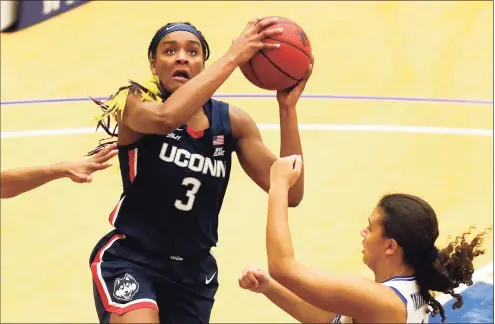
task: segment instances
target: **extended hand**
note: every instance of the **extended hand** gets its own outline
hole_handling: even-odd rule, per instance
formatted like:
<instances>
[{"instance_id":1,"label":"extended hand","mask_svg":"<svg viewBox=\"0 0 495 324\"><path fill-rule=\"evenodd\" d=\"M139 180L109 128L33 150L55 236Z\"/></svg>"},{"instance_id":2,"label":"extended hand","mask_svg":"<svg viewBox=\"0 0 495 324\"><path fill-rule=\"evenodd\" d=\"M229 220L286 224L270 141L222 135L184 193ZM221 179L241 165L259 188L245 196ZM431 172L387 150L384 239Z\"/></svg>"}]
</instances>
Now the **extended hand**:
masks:
<instances>
[{"instance_id":1,"label":"extended hand","mask_svg":"<svg viewBox=\"0 0 495 324\"><path fill-rule=\"evenodd\" d=\"M66 171L68 173L68 177L73 181L77 183L90 183L92 180L92 174L96 171L103 170L113 165L107 161L117 155L118 151L116 148L116 144L113 144L103 149L95 155L88 159L75 161L61 162L62 166Z\"/></svg>"}]
</instances>

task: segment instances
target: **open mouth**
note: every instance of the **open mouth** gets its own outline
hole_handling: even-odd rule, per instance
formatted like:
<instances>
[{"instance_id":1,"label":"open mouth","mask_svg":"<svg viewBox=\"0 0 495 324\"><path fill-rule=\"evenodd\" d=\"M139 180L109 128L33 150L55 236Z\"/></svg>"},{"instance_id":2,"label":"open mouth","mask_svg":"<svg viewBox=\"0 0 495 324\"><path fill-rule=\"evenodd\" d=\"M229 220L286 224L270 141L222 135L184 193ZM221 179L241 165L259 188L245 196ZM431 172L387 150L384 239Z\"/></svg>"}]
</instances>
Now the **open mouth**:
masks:
<instances>
[{"instance_id":1,"label":"open mouth","mask_svg":"<svg viewBox=\"0 0 495 324\"><path fill-rule=\"evenodd\" d=\"M188 72L184 70L176 70L172 76L173 79L178 80L186 81L190 79L190 76Z\"/></svg>"}]
</instances>

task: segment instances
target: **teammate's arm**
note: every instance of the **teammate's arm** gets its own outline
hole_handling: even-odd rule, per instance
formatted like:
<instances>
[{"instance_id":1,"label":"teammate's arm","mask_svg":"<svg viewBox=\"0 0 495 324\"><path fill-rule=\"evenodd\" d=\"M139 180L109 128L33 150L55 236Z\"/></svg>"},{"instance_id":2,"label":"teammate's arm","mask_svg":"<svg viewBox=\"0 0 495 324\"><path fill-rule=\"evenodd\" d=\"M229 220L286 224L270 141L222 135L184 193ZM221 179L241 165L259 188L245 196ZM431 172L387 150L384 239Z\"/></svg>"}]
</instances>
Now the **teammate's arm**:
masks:
<instances>
[{"instance_id":1,"label":"teammate's arm","mask_svg":"<svg viewBox=\"0 0 495 324\"><path fill-rule=\"evenodd\" d=\"M236 151L240 164L248 176L260 187L265 191L268 192L270 188L270 169L277 157L263 142L259 129L253 119L241 109L231 105L229 110L233 134L236 139ZM295 113L295 111L287 113L287 118L281 117L281 147L280 151L281 155L301 154L301 146ZM304 186L303 176L301 176L296 184L289 191L289 206L294 207L298 205L303 198Z\"/></svg>"},{"instance_id":2,"label":"teammate's arm","mask_svg":"<svg viewBox=\"0 0 495 324\"><path fill-rule=\"evenodd\" d=\"M107 161L117 154L116 144L105 148L89 159L74 161L66 161L44 166L38 166L19 168L1 171L0 181L1 185L0 191L1 199L12 198L26 192L34 189L54 180L67 177L77 183L92 182L92 173L96 171L105 169L113 165Z\"/></svg>"},{"instance_id":3,"label":"teammate's arm","mask_svg":"<svg viewBox=\"0 0 495 324\"><path fill-rule=\"evenodd\" d=\"M266 232L266 238L269 272L272 277L300 298L316 307L332 312L352 317L357 320L368 322L380 322L385 321L404 322L406 315L406 310L400 298L388 287L361 277L336 275L308 268L296 261L288 222L288 209L287 192L291 185L296 181L302 166L302 161L300 157L291 156L287 158L278 160L273 166L271 172L271 185L269 193L268 214Z\"/></svg>"},{"instance_id":4,"label":"teammate's arm","mask_svg":"<svg viewBox=\"0 0 495 324\"><path fill-rule=\"evenodd\" d=\"M239 279L239 285L241 288L250 290L254 292L263 294L272 302L295 319L303 323L331 323L331 321L335 316L335 314L318 308L306 302L284 287L266 273L255 267L247 267Z\"/></svg>"},{"instance_id":5,"label":"teammate's arm","mask_svg":"<svg viewBox=\"0 0 495 324\"><path fill-rule=\"evenodd\" d=\"M251 58L254 53L263 48L276 48L277 44L262 43L263 38L281 32L275 29L269 29L259 32L264 28L275 23L277 18L262 20L258 18L249 22L245 29L223 56L206 69L179 88L163 103L153 102L144 102L137 96L129 94L122 119L123 123L136 132L145 134L154 133L168 133L184 123L191 118L226 80L238 66Z\"/></svg>"}]
</instances>

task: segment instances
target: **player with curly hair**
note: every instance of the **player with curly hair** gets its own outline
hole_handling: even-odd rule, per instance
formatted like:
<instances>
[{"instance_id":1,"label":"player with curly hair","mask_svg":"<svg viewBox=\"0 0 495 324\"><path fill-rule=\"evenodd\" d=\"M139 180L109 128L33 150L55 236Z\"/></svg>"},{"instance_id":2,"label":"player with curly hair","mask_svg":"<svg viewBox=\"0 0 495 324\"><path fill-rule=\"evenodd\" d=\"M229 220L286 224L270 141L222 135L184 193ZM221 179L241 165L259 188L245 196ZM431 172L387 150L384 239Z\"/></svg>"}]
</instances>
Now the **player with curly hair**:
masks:
<instances>
[{"instance_id":1,"label":"player with curly hair","mask_svg":"<svg viewBox=\"0 0 495 324\"><path fill-rule=\"evenodd\" d=\"M272 167L266 234L269 275L254 267L247 267L239 280L240 287L263 294L278 306L299 321L313 323L375 323L383 322L406 323L428 323L428 313L437 314L445 321L444 309L431 293L435 291L451 295L457 299L452 308L459 308L463 305L462 297L453 291L461 284L472 285L472 276L474 272L473 259L485 252L481 247L486 230L468 241L466 236L470 231L458 237L446 247L439 250L435 245L439 232L437 217L432 207L424 200L416 196L399 193L383 195L371 213L368 226L362 230L363 261L374 273L374 281L351 275L340 275L314 270L298 262L295 258L288 222L287 192L298 178L303 163L299 155L279 159Z\"/></svg>"}]
</instances>

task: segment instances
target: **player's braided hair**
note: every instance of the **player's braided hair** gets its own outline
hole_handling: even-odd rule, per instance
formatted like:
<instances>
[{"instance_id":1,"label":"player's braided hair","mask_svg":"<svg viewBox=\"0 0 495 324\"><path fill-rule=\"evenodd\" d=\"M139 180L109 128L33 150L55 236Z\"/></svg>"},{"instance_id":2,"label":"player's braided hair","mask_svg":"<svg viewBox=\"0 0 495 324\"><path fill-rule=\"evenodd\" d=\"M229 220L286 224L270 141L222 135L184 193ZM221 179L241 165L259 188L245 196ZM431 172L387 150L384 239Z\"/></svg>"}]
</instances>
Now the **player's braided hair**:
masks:
<instances>
[{"instance_id":1,"label":"player's braided hair","mask_svg":"<svg viewBox=\"0 0 495 324\"><path fill-rule=\"evenodd\" d=\"M118 89L116 93L104 101L91 98L102 110L102 114L96 117L97 125L96 130L101 128L111 137L101 139L98 146L87 154L87 156L93 155L97 153L106 146L117 142L111 139L118 136L117 130L118 126L117 118L124 110L128 94L131 93L139 95L143 100L152 101L163 101L165 97L163 89L157 76L151 76L151 78L140 84L129 79L129 84ZM163 32L169 27L173 25L183 24L191 26L199 35L202 48L204 61L208 60L210 56L210 50L209 45L202 33L193 25L189 22L171 22L162 27L156 32L149 45L148 50L148 60L150 61L155 58L158 45L164 34ZM113 127L111 125L112 119L115 123Z\"/></svg>"},{"instance_id":2,"label":"player's braided hair","mask_svg":"<svg viewBox=\"0 0 495 324\"><path fill-rule=\"evenodd\" d=\"M488 229L477 235L468 243L466 237L475 227L473 226L466 232L459 236L446 247L439 251L434 244L439 234L437 218L435 213L431 206L419 197L405 194L391 194L383 197L379 202L379 206L383 212L385 236L395 239L403 250L405 263L413 267L421 296L430 307L432 316L440 315L443 323L446 318L442 305L431 295L430 290L452 295L457 300L452 306L453 310L460 308L463 304L462 296L453 292L460 284L473 285L472 276L474 272L473 259L485 252L480 248L483 242L483 238L487 233Z\"/></svg>"}]
</instances>

